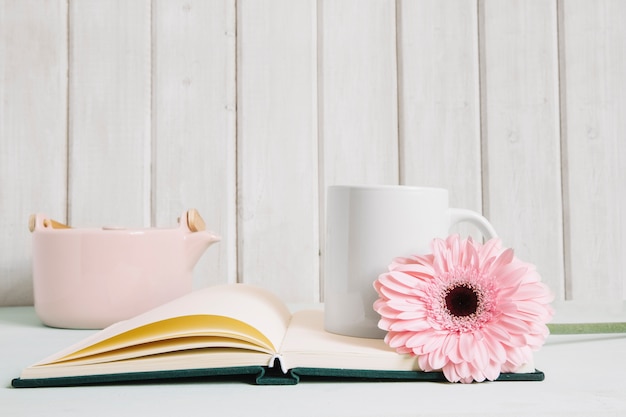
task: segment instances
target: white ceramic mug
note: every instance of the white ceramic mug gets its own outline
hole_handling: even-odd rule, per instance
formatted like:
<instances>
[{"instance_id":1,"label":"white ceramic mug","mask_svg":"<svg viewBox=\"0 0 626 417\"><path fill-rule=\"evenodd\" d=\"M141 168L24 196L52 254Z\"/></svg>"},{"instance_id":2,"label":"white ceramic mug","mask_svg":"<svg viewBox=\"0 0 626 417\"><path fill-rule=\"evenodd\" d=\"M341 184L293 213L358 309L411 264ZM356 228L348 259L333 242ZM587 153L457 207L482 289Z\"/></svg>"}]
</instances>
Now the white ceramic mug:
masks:
<instances>
[{"instance_id":1,"label":"white ceramic mug","mask_svg":"<svg viewBox=\"0 0 626 417\"><path fill-rule=\"evenodd\" d=\"M447 189L436 188L401 186L329 186L327 194L326 246L324 264L324 283L325 329L330 332L350 336L373 338L382 338L386 333L377 327L379 316L372 308L377 296L372 284L381 273L386 272L391 261L397 257L430 252L430 242L435 238L445 238L454 224L465 221L473 223L486 238L496 237L496 233L490 223L479 213L465 209L449 208Z\"/></svg>"}]
</instances>

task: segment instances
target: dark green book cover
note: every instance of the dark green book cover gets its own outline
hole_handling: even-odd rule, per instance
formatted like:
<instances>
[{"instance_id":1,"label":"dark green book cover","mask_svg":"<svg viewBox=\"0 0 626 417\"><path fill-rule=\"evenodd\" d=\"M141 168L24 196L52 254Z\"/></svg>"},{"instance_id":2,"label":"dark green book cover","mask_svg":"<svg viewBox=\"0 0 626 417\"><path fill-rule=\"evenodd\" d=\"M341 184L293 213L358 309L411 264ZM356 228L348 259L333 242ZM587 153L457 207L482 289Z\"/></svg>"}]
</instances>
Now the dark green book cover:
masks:
<instances>
[{"instance_id":1,"label":"dark green book cover","mask_svg":"<svg viewBox=\"0 0 626 417\"><path fill-rule=\"evenodd\" d=\"M209 383L234 381L259 385L294 385L300 382L314 381L349 382L448 382L442 372L364 370L344 369L312 368L295 368L283 374L279 366L269 367L251 366L249 367L238 367L142 372L50 378L26 379L17 378L12 381L12 386L16 388L58 387L95 385L120 384L138 384L188 382ZM502 373L496 381L542 381L545 373L537 371L530 373Z\"/></svg>"}]
</instances>

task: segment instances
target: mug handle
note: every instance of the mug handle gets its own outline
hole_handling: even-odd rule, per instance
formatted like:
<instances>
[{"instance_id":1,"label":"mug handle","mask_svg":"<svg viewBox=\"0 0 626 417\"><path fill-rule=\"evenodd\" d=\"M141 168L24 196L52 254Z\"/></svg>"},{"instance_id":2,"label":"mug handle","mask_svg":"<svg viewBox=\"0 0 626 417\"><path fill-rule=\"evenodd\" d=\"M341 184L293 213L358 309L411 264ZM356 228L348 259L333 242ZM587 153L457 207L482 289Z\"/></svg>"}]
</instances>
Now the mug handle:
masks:
<instances>
[{"instance_id":1,"label":"mug handle","mask_svg":"<svg viewBox=\"0 0 626 417\"><path fill-rule=\"evenodd\" d=\"M475 225L481 232L485 238L489 239L497 237L496 231L486 218L480 214L472 210L455 208L450 208L449 213L450 227L458 223L466 221Z\"/></svg>"}]
</instances>

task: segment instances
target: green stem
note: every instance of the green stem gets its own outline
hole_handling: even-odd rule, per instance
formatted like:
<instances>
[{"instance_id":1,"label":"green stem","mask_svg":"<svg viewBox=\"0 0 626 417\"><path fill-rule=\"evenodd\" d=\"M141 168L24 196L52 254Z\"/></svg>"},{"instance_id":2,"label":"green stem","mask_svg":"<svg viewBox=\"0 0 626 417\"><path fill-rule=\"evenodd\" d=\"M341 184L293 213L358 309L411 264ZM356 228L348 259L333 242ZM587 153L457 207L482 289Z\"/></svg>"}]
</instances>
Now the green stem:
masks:
<instances>
[{"instance_id":1,"label":"green stem","mask_svg":"<svg viewBox=\"0 0 626 417\"><path fill-rule=\"evenodd\" d=\"M575 334L603 334L626 333L626 322L599 322L597 323L551 323L547 325L551 333L556 335Z\"/></svg>"}]
</instances>

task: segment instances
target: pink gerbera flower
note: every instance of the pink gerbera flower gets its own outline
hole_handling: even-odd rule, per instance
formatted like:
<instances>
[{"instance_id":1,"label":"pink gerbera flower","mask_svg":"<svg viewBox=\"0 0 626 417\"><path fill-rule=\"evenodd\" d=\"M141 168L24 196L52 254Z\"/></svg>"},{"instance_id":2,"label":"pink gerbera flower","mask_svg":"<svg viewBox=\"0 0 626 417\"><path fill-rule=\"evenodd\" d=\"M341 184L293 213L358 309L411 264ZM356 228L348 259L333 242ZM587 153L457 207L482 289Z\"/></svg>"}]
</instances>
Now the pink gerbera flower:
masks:
<instances>
[{"instance_id":1,"label":"pink gerbera flower","mask_svg":"<svg viewBox=\"0 0 626 417\"><path fill-rule=\"evenodd\" d=\"M417 354L419 366L425 371L442 370L448 381L465 383L496 379L501 372L512 372L532 360L532 352L542 346L549 333L546 323L551 319L553 311L549 304L553 300L549 290L542 282L534 266L516 258L512 249L503 248L499 239L492 239L482 245L469 238L461 240L457 234L444 239L433 239L432 254L395 259L389 267L389 272L380 275L374 285L380 297L374 304L374 308L381 316L378 327L388 331L384 341L400 353Z\"/></svg>"}]
</instances>

